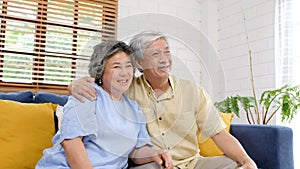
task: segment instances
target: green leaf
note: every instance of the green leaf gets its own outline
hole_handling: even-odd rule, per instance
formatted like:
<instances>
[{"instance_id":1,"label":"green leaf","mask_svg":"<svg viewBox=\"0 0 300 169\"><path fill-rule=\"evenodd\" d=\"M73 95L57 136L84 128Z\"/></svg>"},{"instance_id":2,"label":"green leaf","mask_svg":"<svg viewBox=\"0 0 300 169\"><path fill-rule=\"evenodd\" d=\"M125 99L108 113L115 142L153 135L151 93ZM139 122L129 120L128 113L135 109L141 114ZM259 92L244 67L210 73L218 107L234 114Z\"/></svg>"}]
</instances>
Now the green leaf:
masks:
<instances>
[{"instance_id":1,"label":"green leaf","mask_svg":"<svg viewBox=\"0 0 300 169\"><path fill-rule=\"evenodd\" d=\"M291 122L291 121L297 112L300 107L300 86L293 86L285 85L278 89L271 90L267 90L262 93L259 100L259 105L256 105L254 97L246 96L232 96L228 97L222 101L214 103L219 111L227 113L234 113L239 118L240 108L241 108L247 113L252 108L256 109L256 106L260 106L264 107L263 111L266 111L266 114L270 115L278 109L280 109L282 118L281 120Z\"/></svg>"}]
</instances>

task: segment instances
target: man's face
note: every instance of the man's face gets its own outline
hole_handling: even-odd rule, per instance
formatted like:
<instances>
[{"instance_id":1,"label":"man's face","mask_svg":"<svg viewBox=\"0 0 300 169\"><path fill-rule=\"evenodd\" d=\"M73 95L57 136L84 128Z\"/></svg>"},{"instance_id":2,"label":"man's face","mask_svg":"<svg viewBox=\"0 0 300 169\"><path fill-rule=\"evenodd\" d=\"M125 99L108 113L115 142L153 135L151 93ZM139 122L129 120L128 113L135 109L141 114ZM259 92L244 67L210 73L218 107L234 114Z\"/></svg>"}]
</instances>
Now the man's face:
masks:
<instances>
[{"instance_id":1,"label":"man's face","mask_svg":"<svg viewBox=\"0 0 300 169\"><path fill-rule=\"evenodd\" d=\"M149 45L146 49L144 53L144 58L138 60L138 63L142 68L145 75L151 75L151 77L164 78L168 78L171 70L172 62L172 58L169 47L167 43L164 39L160 38Z\"/></svg>"}]
</instances>

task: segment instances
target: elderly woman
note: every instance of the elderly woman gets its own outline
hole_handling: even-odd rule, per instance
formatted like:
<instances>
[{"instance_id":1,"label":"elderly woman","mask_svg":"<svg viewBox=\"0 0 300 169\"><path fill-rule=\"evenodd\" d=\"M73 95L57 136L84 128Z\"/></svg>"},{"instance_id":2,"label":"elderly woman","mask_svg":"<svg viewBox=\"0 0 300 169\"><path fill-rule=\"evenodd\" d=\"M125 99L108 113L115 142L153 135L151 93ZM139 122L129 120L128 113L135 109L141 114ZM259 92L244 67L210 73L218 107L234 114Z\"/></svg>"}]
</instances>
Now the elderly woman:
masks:
<instances>
[{"instance_id":1,"label":"elderly woman","mask_svg":"<svg viewBox=\"0 0 300 169\"><path fill-rule=\"evenodd\" d=\"M87 101L83 103L71 96L69 97L68 102L65 106L61 127L53 139L53 147L45 150L42 158L37 164L36 169L71 168L75 169L79 168L86 169L120 169L127 168L129 156L135 163L142 164L151 162L155 162L169 169L174 168L170 156L165 152L152 149L150 138L147 132L145 118L138 104L134 101L128 98L124 93L129 87L132 81L134 72L131 56L132 50L123 42L110 40L94 46L94 51L91 57L89 67L89 74L96 79L95 84L92 84L98 95L97 101Z\"/></svg>"}]
</instances>

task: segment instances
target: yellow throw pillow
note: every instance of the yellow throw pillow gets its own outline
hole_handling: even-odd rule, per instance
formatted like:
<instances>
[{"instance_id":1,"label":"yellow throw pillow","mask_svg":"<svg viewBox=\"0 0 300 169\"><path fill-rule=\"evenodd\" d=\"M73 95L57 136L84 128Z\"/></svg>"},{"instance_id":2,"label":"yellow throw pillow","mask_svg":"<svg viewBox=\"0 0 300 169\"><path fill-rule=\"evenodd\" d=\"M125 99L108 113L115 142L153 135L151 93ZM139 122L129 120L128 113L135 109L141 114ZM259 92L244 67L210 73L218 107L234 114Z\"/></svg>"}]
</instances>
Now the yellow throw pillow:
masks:
<instances>
[{"instance_id":1,"label":"yellow throw pillow","mask_svg":"<svg viewBox=\"0 0 300 169\"><path fill-rule=\"evenodd\" d=\"M42 156L42 152L44 149L52 146L51 140L55 133L54 116L54 112L57 105L49 103L40 104L26 103L21 103L13 101L5 100L0 100L0 169L34 169L37 162Z\"/></svg>"},{"instance_id":2,"label":"yellow throw pillow","mask_svg":"<svg viewBox=\"0 0 300 169\"><path fill-rule=\"evenodd\" d=\"M200 155L205 157L214 156L221 156L225 154L217 147L217 146L212 139L208 139L206 142L202 143L203 144L198 143L200 151ZM230 126L232 119L234 115L231 113L220 113L220 115L222 119L226 125L226 130L228 131L230 130ZM197 137L200 138L200 135Z\"/></svg>"}]
</instances>

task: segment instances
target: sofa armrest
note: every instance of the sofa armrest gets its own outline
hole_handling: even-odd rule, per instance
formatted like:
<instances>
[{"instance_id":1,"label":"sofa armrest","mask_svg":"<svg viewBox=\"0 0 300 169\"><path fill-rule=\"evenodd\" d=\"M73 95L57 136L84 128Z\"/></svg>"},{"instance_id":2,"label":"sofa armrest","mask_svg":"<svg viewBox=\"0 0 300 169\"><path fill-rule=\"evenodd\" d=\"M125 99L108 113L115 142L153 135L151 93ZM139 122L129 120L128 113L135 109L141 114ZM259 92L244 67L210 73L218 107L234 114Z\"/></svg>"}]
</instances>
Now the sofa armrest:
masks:
<instances>
[{"instance_id":1,"label":"sofa armrest","mask_svg":"<svg viewBox=\"0 0 300 169\"><path fill-rule=\"evenodd\" d=\"M230 132L234 137L238 139L248 154L256 163L259 168L268 169L294 169L293 150L293 133L291 128L283 126L275 125L260 125L238 124L231 124Z\"/></svg>"}]
</instances>

